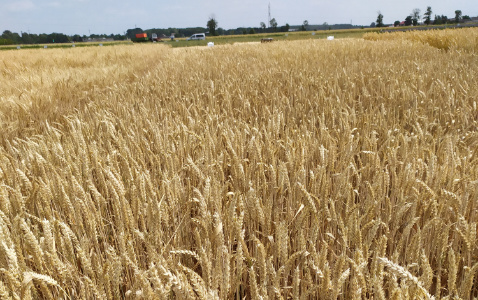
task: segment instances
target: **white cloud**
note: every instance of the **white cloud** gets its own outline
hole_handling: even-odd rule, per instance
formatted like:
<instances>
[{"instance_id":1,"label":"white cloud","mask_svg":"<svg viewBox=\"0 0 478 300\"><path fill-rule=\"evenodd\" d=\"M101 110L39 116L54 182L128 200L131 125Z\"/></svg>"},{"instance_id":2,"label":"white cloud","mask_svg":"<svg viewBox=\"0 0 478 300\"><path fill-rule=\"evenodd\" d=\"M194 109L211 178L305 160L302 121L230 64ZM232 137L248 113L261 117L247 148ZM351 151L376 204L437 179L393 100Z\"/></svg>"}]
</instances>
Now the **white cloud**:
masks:
<instances>
[{"instance_id":1,"label":"white cloud","mask_svg":"<svg viewBox=\"0 0 478 300\"><path fill-rule=\"evenodd\" d=\"M21 0L19 1L12 1L12 2L5 5L5 7L7 11L16 12L20 12L32 10L35 8L35 4L32 1L28 0Z\"/></svg>"},{"instance_id":2,"label":"white cloud","mask_svg":"<svg viewBox=\"0 0 478 300\"><path fill-rule=\"evenodd\" d=\"M49 7L59 7L61 6L61 2L55 1L50 2L46 3L46 6Z\"/></svg>"}]
</instances>

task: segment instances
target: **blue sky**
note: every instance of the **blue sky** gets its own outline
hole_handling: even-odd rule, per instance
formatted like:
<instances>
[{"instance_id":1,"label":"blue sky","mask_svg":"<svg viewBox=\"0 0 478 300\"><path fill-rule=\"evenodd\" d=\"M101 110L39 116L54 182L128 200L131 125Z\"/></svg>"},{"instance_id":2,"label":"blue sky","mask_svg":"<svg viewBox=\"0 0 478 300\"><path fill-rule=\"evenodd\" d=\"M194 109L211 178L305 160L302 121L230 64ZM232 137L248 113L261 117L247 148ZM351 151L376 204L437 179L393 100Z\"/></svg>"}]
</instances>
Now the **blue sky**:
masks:
<instances>
[{"instance_id":1,"label":"blue sky","mask_svg":"<svg viewBox=\"0 0 478 300\"><path fill-rule=\"evenodd\" d=\"M14 32L47 33L57 32L71 35L77 33L81 35L92 33L123 33L128 29L136 26L145 29L175 27L179 28L200 26L205 27L209 17L215 17L219 26L225 29L241 27L259 27L260 23L268 21L268 3L271 7L271 16L277 20L279 27L286 24L299 25L308 20L309 24L338 23L351 23L357 25L367 25L376 20L378 10L383 14L385 23L392 23L396 20L403 20L416 8L420 8L423 15L427 6L431 6L434 14L454 17L454 10L461 9L464 15L478 16L478 0L457 0L449 1L399 0L392 1L368 0L361 1L341 0L327 1L315 0L222 0L179 0L175 1L153 0L118 1L110 0L0 0L0 33L7 29Z\"/></svg>"}]
</instances>

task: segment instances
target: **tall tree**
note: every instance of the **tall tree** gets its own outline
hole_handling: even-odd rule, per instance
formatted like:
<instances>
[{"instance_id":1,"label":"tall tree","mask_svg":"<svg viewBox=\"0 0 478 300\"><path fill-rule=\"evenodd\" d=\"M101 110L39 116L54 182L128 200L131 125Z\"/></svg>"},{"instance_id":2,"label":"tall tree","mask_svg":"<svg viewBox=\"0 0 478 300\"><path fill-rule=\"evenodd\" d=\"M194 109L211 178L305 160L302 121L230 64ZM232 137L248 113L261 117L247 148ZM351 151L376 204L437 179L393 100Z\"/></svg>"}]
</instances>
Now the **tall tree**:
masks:
<instances>
[{"instance_id":1,"label":"tall tree","mask_svg":"<svg viewBox=\"0 0 478 300\"><path fill-rule=\"evenodd\" d=\"M431 21L432 10L430 5L429 7L428 5L426 12L424 14L424 20L426 21L424 21L426 25L430 25Z\"/></svg>"},{"instance_id":2,"label":"tall tree","mask_svg":"<svg viewBox=\"0 0 478 300\"><path fill-rule=\"evenodd\" d=\"M384 27L383 18L383 16L379 10L376 22L376 27Z\"/></svg>"},{"instance_id":3,"label":"tall tree","mask_svg":"<svg viewBox=\"0 0 478 300\"><path fill-rule=\"evenodd\" d=\"M421 10L417 8L414 8L412 12L412 16L413 26L417 26L418 25L418 21L420 18L420 14Z\"/></svg>"},{"instance_id":4,"label":"tall tree","mask_svg":"<svg viewBox=\"0 0 478 300\"><path fill-rule=\"evenodd\" d=\"M212 17L208 20L207 25L207 27L209 30L210 35L214 35L213 36L217 35L216 33L216 29L218 25L218 23L214 17Z\"/></svg>"},{"instance_id":5,"label":"tall tree","mask_svg":"<svg viewBox=\"0 0 478 300\"><path fill-rule=\"evenodd\" d=\"M265 32L266 26L267 25L263 22L260 22L260 26L263 32Z\"/></svg>"},{"instance_id":6,"label":"tall tree","mask_svg":"<svg viewBox=\"0 0 478 300\"><path fill-rule=\"evenodd\" d=\"M447 16L443 15L441 15L442 23L443 24L447 24L449 21Z\"/></svg>"},{"instance_id":7,"label":"tall tree","mask_svg":"<svg viewBox=\"0 0 478 300\"><path fill-rule=\"evenodd\" d=\"M306 29L307 27L308 25L309 27L309 23L308 20L304 20L303 25Z\"/></svg>"},{"instance_id":8,"label":"tall tree","mask_svg":"<svg viewBox=\"0 0 478 300\"><path fill-rule=\"evenodd\" d=\"M455 13L455 22L458 23L459 23L460 20L462 15L462 11L460 10L456 10Z\"/></svg>"},{"instance_id":9,"label":"tall tree","mask_svg":"<svg viewBox=\"0 0 478 300\"><path fill-rule=\"evenodd\" d=\"M436 25L447 24L448 22L448 17L444 15L435 15L435 18L433 24Z\"/></svg>"},{"instance_id":10,"label":"tall tree","mask_svg":"<svg viewBox=\"0 0 478 300\"><path fill-rule=\"evenodd\" d=\"M412 20L412 16L407 16L405 19L405 26L411 26L413 22Z\"/></svg>"},{"instance_id":11,"label":"tall tree","mask_svg":"<svg viewBox=\"0 0 478 300\"><path fill-rule=\"evenodd\" d=\"M270 27L272 27L274 31L276 31L278 23L277 22L275 18L272 18L270 21Z\"/></svg>"}]
</instances>

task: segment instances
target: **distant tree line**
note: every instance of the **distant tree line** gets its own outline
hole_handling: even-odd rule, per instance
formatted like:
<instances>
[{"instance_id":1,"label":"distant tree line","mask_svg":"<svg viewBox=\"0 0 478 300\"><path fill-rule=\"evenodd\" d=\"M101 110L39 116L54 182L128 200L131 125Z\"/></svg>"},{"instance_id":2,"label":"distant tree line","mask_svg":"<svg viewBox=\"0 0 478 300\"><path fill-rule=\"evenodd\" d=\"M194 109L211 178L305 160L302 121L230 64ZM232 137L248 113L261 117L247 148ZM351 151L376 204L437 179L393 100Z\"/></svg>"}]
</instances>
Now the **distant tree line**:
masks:
<instances>
[{"instance_id":1,"label":"distant tree line","mask_svg":"<svg viewBox=\"0 0 478 300\"><path fill-rule=\"evenodd\" d=\"M211 36L216 35L233 35L250 34L271 32L275 32L273 28L263 28L259 26L257 27L239 27L235 29L225 29L218 26L213 32L211 28L203 27L179 28L156 28L148 29L144 30L140 28L128 29L126 32L126 37L130 39L134 37L138 33L147 33L149 37L149 34L155 33L159 36L163 36L169 37L173 35L178 38L179 37L188 37L196 33L206 33ZM279 27L278 31L289 31L290 26L287 23L285 26Z\"/></svg>"},{"instance_id":2,"label":"distant tree line","mask_svg":"<svg viewBox=\"0 0 478 300\"><path fill-rule=\"evenodd\" d=\"M12 32L6 29L0 37L0 45L19 44L25 44L48 43L65 43L70 41L70 37L61 33L41 34L31 34L24 32L21 33L21 35L15 32Z\"/></svg>"},{"instance_id":3,"label":"distant tree line","mask_svg":"<svg viewBox=\"0 0 478 300\"><path fill-rule=\"evenodd\" d=\"M269 28L262 21L258 27L240 27L233 29L225 29L217 26L217 21L208 24L216 27L212 34L210 28L206 27L174 28L155 28L143 30L142 28L138 28L128 29L124 35L118 34L101 34L81 35L77 34L73 35L66 35L62 33L40 34L31 34L26 32L16 33L6 29L0 37L0 45L31 44L65 43L74 42L84 42L93 39L110 38L114 40L122 40L134 38L137 33L147 33L149 37L153 32L161 37L174 35L176 37L187 37L197 33L206 32L211 35L236 35L262 33L285 32L292 30L296 31L315 30L346 29L354 28L358 27L348 24L341 24L329 25L325 23L321 25L309 25L306 20L302 26L291 26L287 23L282 26L278 26L277 21L272 18Z\"/></svg>"},{"instance_id":4,"label":"distant tree line","mask_svg":"<svg viewBox=\"0 0 478 300\"><path fill-rule=\"evenodd\" d=\"M144 30L140 28L128 29L126 32L126 37L130 39L135 37L136 33L147 33L149 37L152 33L156 33L159 37L169 37L173 34L175 38L182 37L188 37L196 33L206 33L209 35L240 35L262 33L287 32L292 30L295 31L318 30L327 30L346 29L361 28L364 26L354 26L350 24L338 24L330 25L326 23L319 25L309 25L307 21L302 25L296 25L292 26L287 23L282 26L278 26L276 23L272 22L274 26L268 27L262 21L258 27L240 27L233 29L226 29L219 27L215 28L214 33L211 28L205 27L177 28L153 28ZM214 26L213 22L209 25Z\"/></svg>"},{"instance_id":5,"label":"distant tree line","mask_svg":"<svg viewBox=\"0 0 478 300\"><path fill-rule=\"evenodd\" d=\"M432 22L431 18L432 14L432 10L431 6L428 6L423 16L423 18L420 14L421 10L417 8L413 9L411 14L407 16L403 22L397 20L393 24L394 26L398 26L402 25L407 26L417 26L422 19L424 24L429 25L457 24L471 19L468 15L462 15L462 10L455 10L455 18L450 19L444 15L434 15L434 21ZM383 27L387 26L383 21L383 15L379 10L376 22L371 23L370 27Z\"/></svg>"},{"instance_id":6,"label":"distant tree line","mask_svg":"<svg viewBox=\"0 0 478 300\"><path fill-rule=\"evenodd\" d=\"M92 34L89 36L85 35L81 36L77 34L72 36L69 36L61 33L41 34L32 34L25 32L21 32L21 34L16 33L9 30L5 30L0 37L0 45L28 44L37 44L60 43L79 42L88 40L88 38L111 38L115 40L123 40L125 39L124 35L114 34L107 35L105 34Z\"/></svg>"},{"instance_id":7,"label":"distant tree line","mask_svg":"<svg viewBox=\"0 0 478 300\"><path fill-rule=\"evenodd\" d=\"M140 28L128 29L124 35L118 34L94 34L81 36L77 34L70 36L61 33L41 34L32 34L25 32L17 33L6 30L0 36L0 45L29 44L63 43L88 41L90 39L96 39L107 38L115 40L122 40L134 38L137 33L147 33L149 36L154 33L161 37L174 35L176 37L187 37L196 33L200 33L204 32L210 35L233 35L263 33L316 30L329 30L344 29L363 28L363 26L354 26L351 24L337 24L331 25L324 23L321 25L309 25L309 21L305 20L302 25L291 26L287 23L279 27L276 19L272 18L267 27L266 23L262 22L256 27L241 27L226 30L218 26L218 21L214 18L210 18L205 27L175 28L155 28L144 30ZM443 15L435 15L433 23L431 19L432 10L429 5L422 19L420 15L420 9L416 8L407 16L403 22L396 21L392 24L395 26L406 25L404 26L418 25L419 20L423 19L424 23L428 25L432 24L437 25L457 23L472 19L467 15L463 15L461 10L455 10L455 18L449 18ZM382 13L378 11L378 16L376 22L371 23L370 27L382 27L386 26L383 21L384 17Z\"/></svg>"}]
</instances>

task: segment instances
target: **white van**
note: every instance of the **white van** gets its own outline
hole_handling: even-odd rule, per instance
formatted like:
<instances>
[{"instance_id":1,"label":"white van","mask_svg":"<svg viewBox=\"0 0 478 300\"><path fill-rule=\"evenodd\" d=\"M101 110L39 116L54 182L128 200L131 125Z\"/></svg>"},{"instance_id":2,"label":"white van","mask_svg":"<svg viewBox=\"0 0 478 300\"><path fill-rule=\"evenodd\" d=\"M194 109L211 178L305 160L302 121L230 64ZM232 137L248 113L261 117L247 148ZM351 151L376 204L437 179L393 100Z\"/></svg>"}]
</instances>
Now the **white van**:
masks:
<instances>
[{"instance_id":1,"label":"white van","mask_svg":"<svg viewBox=\"0 0 478 300\"><path fill-rule=\"evenodd\" d=\"M205 40L205 33L196 33L198 34L194 34L190 37L186 39L189 41L190 40Z\"/></svg>"}]
</instances>

